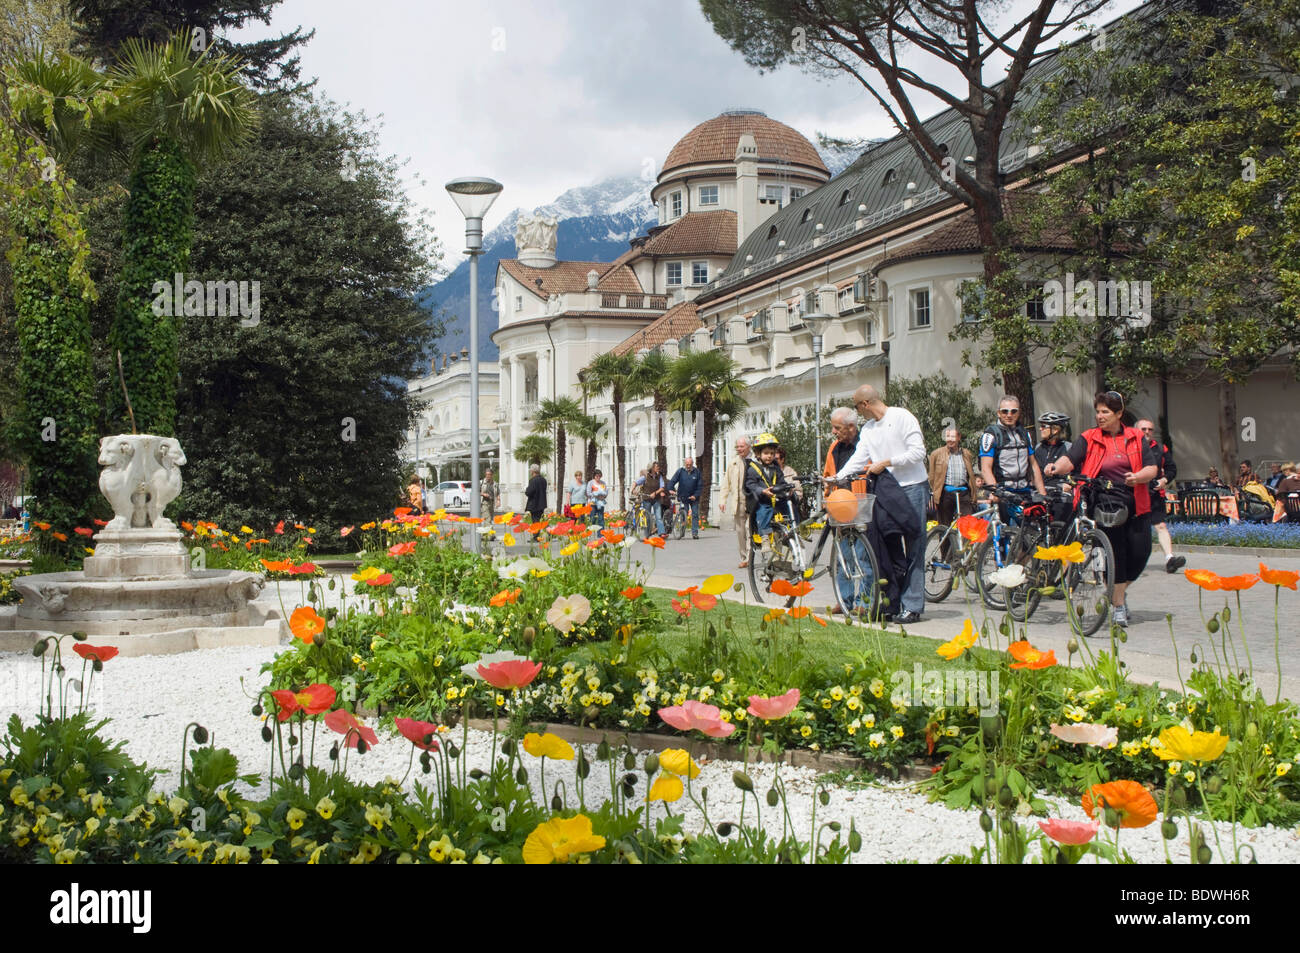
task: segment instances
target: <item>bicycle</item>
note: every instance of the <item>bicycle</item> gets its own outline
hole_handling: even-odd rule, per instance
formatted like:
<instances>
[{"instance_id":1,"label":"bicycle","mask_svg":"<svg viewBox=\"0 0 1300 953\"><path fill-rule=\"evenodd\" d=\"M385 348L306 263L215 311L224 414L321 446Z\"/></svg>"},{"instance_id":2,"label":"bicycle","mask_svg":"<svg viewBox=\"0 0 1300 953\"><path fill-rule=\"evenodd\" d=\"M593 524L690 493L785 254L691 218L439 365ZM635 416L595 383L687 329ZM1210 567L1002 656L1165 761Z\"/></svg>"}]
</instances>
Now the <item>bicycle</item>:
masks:
<instances>
[{"instance_id":1,"label":"bicycle","mask_svg":"<svg viewBox=\"0 0 1300 953\"><path fill-rule=\"evenodd\" d=\"M771 587L781 578L794 585L801 581L811 582L829 575L838 606L847 617L854 610L856 601L864 602L860 610L868 619L876 619L880 606L879 586L880 572L874 553L866 540L864 527L870 515L860 523L837 524L823 506L800 521L792 485L775 488L779 491L767 551L763 547L763 535L757 534L752 511L750 517L749 575L751 591L758 604L791 606L797 597L774 594ZM825 567L817 568L829 540L836 542ZM821 477L797 476L795 481L806 486L820 484ZM804 543L809 542L817 528L821 531L811 555L805 553Z\"/></svg>"},{"instance_id":2,"label":"bicycle","mask_svg":"<svg viewBox=\"0 0 1300 953\"><path fill-rule=\"evenodd\" d=\"M1073 500L1075 485L1082 489L1078 503L1069 522L1049 521L1042 544L1046 548L1080 542L1083 559L1080 563L1062 563L1058 560L1033 560L1028 568L1029 584L1039 589L1058 588L1064 595L1068 617L1082 635L1091 636L1099 630L1109 616L1114 585L1114 552L1109 540L1088 515L1090 490L1109 481L1072 475L1063 486L1049 487L1049 494Z\"/></svg>"},{"instance_id":3,"label":"bicycle","mask_svg":"<svg viewBox=\"0 0 1300 953\"><path fill-rule=\"evenodd\" d=\"M927 602L941 602L953 591L956 579L960 575L967 590L976 590L976 583L973 575L976 565L974 557L979 545L968 540L957 530L956 521L964 515L987 519L996 508L992 503L969 514L962 514L960 499L958 497L956 519L950 524L935 526L927 532L924 559L925 594Z\"/></svg>"},{"instance_id":4,"label":"bicycle","mask_svg":"<svg viewBox=\"0 0 1300 953\"><path fill-rule=\"evenodd\" d=\"M1010 519L1015 522L1010 527L1002 521L998 504L991 507L989 537L980 544L974 558L977 587L986 606L996 611L1007 611L1014 621L1023 622L1030 618L1041 600L1041 590L1029 585L1031 560L1045 537L1049 514L1042 498L996 486L989 490L999 501L1007 506ZM1012 587L999 586L991 580L992 574L1012 565L1020 565L1025 569L1026 582ZM1009 595L999 596L996 588L1001 588Z\"/></svg>"}]
</instances>

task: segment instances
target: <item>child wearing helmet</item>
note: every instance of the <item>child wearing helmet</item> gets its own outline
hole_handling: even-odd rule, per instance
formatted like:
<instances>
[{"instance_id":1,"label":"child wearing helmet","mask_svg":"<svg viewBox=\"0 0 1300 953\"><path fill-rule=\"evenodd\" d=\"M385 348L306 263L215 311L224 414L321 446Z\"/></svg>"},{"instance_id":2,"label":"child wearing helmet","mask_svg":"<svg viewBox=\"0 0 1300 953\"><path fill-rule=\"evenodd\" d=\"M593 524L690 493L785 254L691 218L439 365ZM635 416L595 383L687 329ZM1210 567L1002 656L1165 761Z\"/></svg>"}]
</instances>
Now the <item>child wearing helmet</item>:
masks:
<instances>
[{"instance_id":1,"label":"child wearing helmet","mask_svg":"<svg viewBox=\"0 0 1300 953\"><path fill-rule=\"evenodd\" d=\"M776 488L789 484L777 460L778 440L772 433L766 432L759 435L752 446L756 456L751 458L746 468L744 487L755 521L756 530L764 535L769 530L773 519Z\"/></svg>"}]
</instances>

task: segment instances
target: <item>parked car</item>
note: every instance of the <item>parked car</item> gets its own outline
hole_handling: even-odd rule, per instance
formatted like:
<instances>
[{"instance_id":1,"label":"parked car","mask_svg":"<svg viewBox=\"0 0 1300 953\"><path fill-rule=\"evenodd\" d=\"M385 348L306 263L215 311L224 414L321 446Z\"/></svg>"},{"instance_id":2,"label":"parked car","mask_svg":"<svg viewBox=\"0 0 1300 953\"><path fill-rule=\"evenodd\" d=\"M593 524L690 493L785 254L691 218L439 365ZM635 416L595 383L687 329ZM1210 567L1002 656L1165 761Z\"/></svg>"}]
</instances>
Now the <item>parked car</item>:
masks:
<instances>
[{"instance_id":1,"label":"parked car","mask_svg":"<svg viewBox=\"0 0 1300 953\"><path fill-rule=\"evenodd\" d=\"M459 508L469 506L471 501L469 481L444 481L435 486L435 493L441 493L442 505L447 508Z\"/></svg>"}]
</instances>

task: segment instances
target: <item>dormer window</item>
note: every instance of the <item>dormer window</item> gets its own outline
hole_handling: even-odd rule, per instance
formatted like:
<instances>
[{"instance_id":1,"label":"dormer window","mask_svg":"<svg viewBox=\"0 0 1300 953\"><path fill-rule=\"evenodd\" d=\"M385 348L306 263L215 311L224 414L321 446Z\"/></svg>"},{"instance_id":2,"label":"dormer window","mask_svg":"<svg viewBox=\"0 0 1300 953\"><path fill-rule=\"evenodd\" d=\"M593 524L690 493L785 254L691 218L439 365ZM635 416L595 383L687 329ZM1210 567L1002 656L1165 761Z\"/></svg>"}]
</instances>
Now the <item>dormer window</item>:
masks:
<instances>
[{"instance_id":1,"label":"dormer window","mask_svg":"<svg viewBox=\"0 0 1300 953\"><path fill-rule=\"evenodd\" d=\"M770 240L776 237L778 231L778 227L776 225L772 225L769 229L767 236L767 239Z\"/></svg>"},{"instance_id":2,"label":"dormer window","mask_svg":"<svg viewBox=\"0 0 1300 953\"><path fill-rule=\"evenodd\" d=\"M699 201L701 206L715 206L719 204L719 187L715 185L701 186L699 192Z\"/></svg>"},{"instance_id":3,"label":"dormer window","mask_svg":"<svg viewBox=\"0 0 1300 953\"><path fill-rule=\"evenodd\" d=\"M845 188L841 194L838 204L840 206L847 205L850 199L851 189Z\"/></svg>"},{"instance_id":4,"label":"dormer window","mask_svg":"<svg viewBox=\"0 0 1300 953\"><path fill-rule=\"evenodd\" d=\"M803 212L801 219L801 223L807 223L810 219L813 211L813 207L811 206Z\"/></svg>"},{"instance_id":5,"label":"dormer window","mask_svg":"<svg viewBox=\"0 0 1300 953\"><path fill-rule=\"evenodd\" d=\"M887 186L897 181L897 170L890 168L892 169L887 170L882 181L882 187Z\"/></svg>"}]
</instances>

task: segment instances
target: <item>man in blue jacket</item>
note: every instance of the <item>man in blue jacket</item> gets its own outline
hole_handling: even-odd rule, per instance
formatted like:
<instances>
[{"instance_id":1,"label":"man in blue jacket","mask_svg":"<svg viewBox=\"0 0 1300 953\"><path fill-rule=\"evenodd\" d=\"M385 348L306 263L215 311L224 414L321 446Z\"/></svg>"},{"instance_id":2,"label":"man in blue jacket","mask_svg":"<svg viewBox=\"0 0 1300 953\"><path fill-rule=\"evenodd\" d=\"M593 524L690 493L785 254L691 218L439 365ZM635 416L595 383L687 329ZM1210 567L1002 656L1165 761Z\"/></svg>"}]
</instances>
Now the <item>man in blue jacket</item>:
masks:
<instances>
[{"instance_id":1,"label":"man in blue jacket","mask_svg":"<svg viewBox=\"0 0 1300 953\"><path fill-rule=\"evenodd\" d=\"M699 539L699 497L701 490L701 471L695 467L693 458L687 457L668 483L669 491L676 490L683 515L678 523L677 538L682 539L689 520L693 539Z\"/></svg>"}]
</instances>

